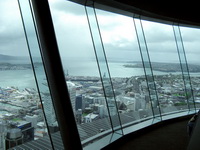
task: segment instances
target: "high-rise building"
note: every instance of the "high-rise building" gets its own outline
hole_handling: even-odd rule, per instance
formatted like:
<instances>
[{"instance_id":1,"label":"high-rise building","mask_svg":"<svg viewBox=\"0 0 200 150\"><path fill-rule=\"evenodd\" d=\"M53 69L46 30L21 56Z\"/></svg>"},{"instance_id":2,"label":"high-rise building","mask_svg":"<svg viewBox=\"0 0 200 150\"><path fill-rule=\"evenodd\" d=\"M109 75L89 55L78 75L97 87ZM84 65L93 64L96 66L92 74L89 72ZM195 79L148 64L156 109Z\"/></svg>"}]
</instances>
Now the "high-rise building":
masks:
<instances>
[{"instance_id":1,"label":"high-rise building","mask_svg":"<svg viewBox=\"0 0 200 150\"><path fill-rule=\"evenodd\" d=\"M53 125L56 121L55 111L53 107L53 104L50 98L50 95L48 95L44 97L43 100L44 101L43 104L44 109L47 120L48 125Z\"/></svg>"},{"instance_id":2,"label":"high-rise building","mask_svg":"<svg viewBox=\"0 0 200 150\"><path fill-rule=\"evenodd\" d=\"M78 124L81 124L82 122L82 109L78 109L76 112L76 120Z\"/></svg>"},{"instance_id":3,"label":"high-rise building","mask_svg":"<svg viewBox=\"0 0 200 150\"><path fill-rule=\"evenodd\" d=\"M77 95L79 96L76 96L75 108L76 112L79 108L80 109L84 110L85 106L84 100L82 95Z\"/></svg>"},{"instance_id":4,"label":"high-rise building","mask_svg":"<svg viewBox=\"0 0 200 150\"><path fill-rule=\"evenodd\" d=\"M21 130L23 137L22 135L23 143L29 142L33 140L34 140L34 128L32 123L27 121L21 121L15 126Z\"/></svg>"},{"instance_id":5,"label":"high-rise building","mask_svg":"<svg viewBox=\"0 0 200 150\"><path fill-rule=\"evenodd\" d=\"M73 82L67 81L67 85L70 97L71 103L73 110L75 116L76 112L76 108L75 110L76 106L75 107L76 103L76 86Z\"/></svg>"},{"instance_id":6,"label":"high-rise building","mask_svg":"<svg viewBox=\"0 0 200 150\"><path fill-rule=\"evenodd\" d=\"M38 117L37 115L29 116L31 115L26 115L26 120L27 122L31 122L32 126L32 127L36 128L37 127Z\"/></svg>"},{"instance_id":7,"label":"high-rise building","mask_svg":"<svg viewBox=\"0 0 200 150\"><path fill-rule=\"evenodd\" d=\"M117 111L116 104L114 100L115 99L109 99L108 101L108 105L109 109L108 107L110 115L113 116L117 115Z\"/></svg>"},{"instance_id":8,"label":"high-rise building","mask_svg":"<svg viewBox=\"0 0 200 150\"><path fill-rule=\"evenodd\" d=\"M99 105L98 108L99 116L100 118L104 118L106 116L107 112L106 111L106 107L103 105Z\"/></svg>"},{"instance_id":9,"label":"high-rise building","mask_svg":"<svg viewBox=\"0 0 200 150\"><path fill-rule=\"evenodd\" d=\"M5 148L5 138L7 129L7 125L6 122L2 121L1 123L0 121L0 150L4 150Z\"/></svg>"},{"instance_id":10,"label":"high-rise building","mask_svg":"<svg viewBox=\"0 0 200 150\"><path fill-rule=\"evenodd\" d=\"M6 149L8 149L16 146L19 145L23 144L23 135L21 129L17 128L12 128L14 129L10 129L7 131L6 140Z\"/></svg>"}]
</instances>

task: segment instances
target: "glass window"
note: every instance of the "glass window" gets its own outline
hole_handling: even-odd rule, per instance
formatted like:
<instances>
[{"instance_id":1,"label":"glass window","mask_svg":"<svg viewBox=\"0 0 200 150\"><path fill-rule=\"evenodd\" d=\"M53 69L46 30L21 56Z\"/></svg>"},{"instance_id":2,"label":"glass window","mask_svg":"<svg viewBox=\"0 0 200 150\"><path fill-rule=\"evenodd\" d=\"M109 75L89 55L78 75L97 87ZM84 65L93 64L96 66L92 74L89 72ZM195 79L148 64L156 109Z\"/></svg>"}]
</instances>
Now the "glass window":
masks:
<instances>
[{"instance_id":1,"label":"glass window","mask_svg":"<svg viewBox=\"0 0 200 150\"><path fill-rule=\"evenodd\" d=\"M177 48L180 60L180 64L181 66L182 72L185 88L185 95L187 99L188 107L189 111L194 110L195 110L194 98L193 95L190 79L188 66L185 54L184 44L182 40L181 31L180 33L180 28L181 27L173 25L174 33L176 41Z\"/></svg>"},{"instance_id":2,"label":"glass window","mask_svg":"<svg viewBox=\"0 0 200 150\"><path fill-rule=\"evenodd\" d=\"M0 36L1 40L0 45L0 111L0 149L6 149L35 140L40 139L45 137L48 144L48 148L51 148L51 143L48 135L49 133L48 126L46 123L46 117L43 111L43 104L41 101L41 93L38 92L39 89L36 83L36 78L35 73L38 72L37 77L38 81L41 81L41 84L47 82L43 79L45 78L42 62L40 56L36 54L38 50L38 45L37 40L32 40L28 45L26 35L31 39L35 39L36 38L34 30L31 34L25 34L24 30L21 16L18 1L9 0L7 1L0 1L0 11L2 15L0 17ZM26 9L27 16L33 27L32 17L28 15L30 15L30 8L28 3L20 3L27 7L22 9L24 10ZM34 47L34 59L30 54L30 47ZM36 149L38 148L35 144L32 148ZM32 42L36 41L36 43ZM46 148L42 146L42 148Z\"/></svg>"},{"instance_id":3,"label":"glass window","mask_svg":"<svg viewBox=\"0 0 200 150\"><path fill-rule=\"evenodd\" d=\"M142 23L140 19L134 19L134 22L137 33L139 48L140 46L141 57L142 55L143 64L145 72L146 79L147 81L147 85L150 97L151 106L152 106L153 115L155 119L156 122L161 120L160 106L159 104L158 97L157 93L156 86L153 74L152 67L149 55L148 48L146 41L146 40L143 28Z\"/></svg>"},{"instance_id":4,"label":"glass window","mask_svg":"<svg viewBox=\"0 0 200 150\"><path fill-rule=\"evenodd\" d=\"M106 56L104 47L102 41L101 34L99 28L98 21L96 15L96 11L94 7L86 7L86 11L88 19L88 24L89 22L91 34L94 46L95 54L96 56L102 82L105 95L106 101L108 107L108 111L111 123L113 136L112 137L110 141L111 141L115 140L123 135L123 132L120 119L118 110L117 106L116 97L114 93L113 85L112 83Z\"/></svg>"},{"instance_id":5,"label":"glass window","mask_svg":"<svg viewBox=\"0 0 200 150\"><path fill-rule=\"evenodd\" d=\"M147 21L142 21L142 22L147 43L152 67L157 91L161 109L161 111L163 114L176 111L179 111L183 109L188 109L187 104L187 98L186 98L184 85L180 63L175 40L172 26L164 24Z\"/></svg>"},{"instance_id":6,"label":"glass window","mask_svg":"<svg viewBox=\"0 0 200 150\"><path fill-rule=\"evenodd\" d=\"M146 79L144 75L144 71L143 67L140 53L138 45L137 38L133 21L133 18L100 10L97 10L97 17L105 50L113 85L118 107L118 110L120 114L121 121L124 126L129 124L134 121L135 122L139 120L148 118L152 116L151 106L147 86Z\"/></svg>"},{"instance_id":7,"label":"glass window","mask_svg":"<svg viewBox=\"0 0 200 150\"><path fill-rule=\"evenodd\" d=\"M64 71L72 105L80 137L83 144L85 145L87 139L99 134L103 134L111 131L111 127L110 120L104 94L100 77L97 63L91 38L89 27L85 10L84 6L80 5L67 1L63 0L59 0L55 1L49 0L51 11L58 44Z\"/></svg>"},{"instance_id":8,"label":"glass window","mask_svg":"<svg viewBox=\"0 0 200 150\"><path fill-rule=\"evenodd\" d=\"M193 92L194 98L196 105L196 106L199 110L200 104L200 92L199 88L200 78L200 67L199 52L200 42L199 44L200 38L200 30L196 28L182 27L180 27L181 32L184 45L187 61L189 69L190 76L192 88L193 88Z\"/></svg>"}]
</instances>

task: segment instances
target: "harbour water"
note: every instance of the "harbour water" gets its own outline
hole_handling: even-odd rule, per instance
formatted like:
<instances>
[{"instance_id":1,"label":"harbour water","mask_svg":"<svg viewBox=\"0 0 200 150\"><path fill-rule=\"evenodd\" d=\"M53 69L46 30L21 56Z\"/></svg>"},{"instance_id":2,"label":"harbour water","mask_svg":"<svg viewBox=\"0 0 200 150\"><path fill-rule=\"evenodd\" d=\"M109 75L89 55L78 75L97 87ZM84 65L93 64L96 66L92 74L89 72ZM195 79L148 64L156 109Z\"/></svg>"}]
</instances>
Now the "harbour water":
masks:
<instances>
[{"instance_id":1,"label":"harbour water","mask_svg":"<svg viewBox=\"0 0 200 150\"><path fill-rule=\"evenodd\" d=\"M34 88L36 87L35 80L33 75L33 71L31 70L7 70L5 71L0 71L0 87L5 88L5 87L9 87L13 86L14 87L18 87L19 89L23 89L28 87L30 88Z\"/></svg>"},{"instance_id":2,"label":"harbour water","mask_svg":"<svg viewBox=\"0 0 200 150\"><path fill-rule=\"evenodd\" d=\"M25 69L27 70L8 70L0 71L0 87L4 87L3 88L12 86L17 87L20 89L29 88L36 88L35 78L33 74L33 70L29 69ZM63 68L66 75L68 74L71 76L89 76L100 77L97 65L95 61L85 61L87 62L82 62L72 63L68 64L63 62ZM140 76L144 75L144 69L142 68L127 68L123 66L127 62L109 62L109 68L111 76L112 77L125 77ZM41 84L45 79L44 71L42 65L35 69L37 70L36 71L37 78ZM154 75L163 75L171 73L174 74L181 74L181 72L167 72L153 71ZM194 76L200 76L200 73L192 73L189 75Z\"/></svg>"}]
</instances>

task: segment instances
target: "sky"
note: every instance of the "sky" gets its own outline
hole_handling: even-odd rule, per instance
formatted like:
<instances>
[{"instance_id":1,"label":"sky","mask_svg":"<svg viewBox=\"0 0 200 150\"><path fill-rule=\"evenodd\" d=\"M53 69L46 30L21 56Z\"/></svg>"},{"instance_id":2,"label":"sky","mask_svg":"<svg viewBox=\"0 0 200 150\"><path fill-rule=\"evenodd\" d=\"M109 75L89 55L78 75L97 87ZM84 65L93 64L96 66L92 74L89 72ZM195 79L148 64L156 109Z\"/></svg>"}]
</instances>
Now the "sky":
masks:
<instances>
[{"instance_id":1,"label":"sky","mask_svg":"<svg viewBox=\"0 0 200 150\"><path fill-rule=\"evenodd\" d=\"M49 0L50 7L51 11L58 44L61 56L64 59L94 59L95 55L87 19L84 7L65 0ZM134 25L132 18L100 10L96 10L98 22L100 27L101 36L107 57L110 60L136 61L141 60L141 58ZM0 54L16 56L28 56L28 52L21 19L17 0L5 0L7 1L0 0L0 7L0 18ZM174 39L172 26L146 21L142 21L143 27L151 61L162 62L177 62L178 58L175 41ZM198 56L200 53L200 30L191 28L181 27L182 35L184 41L184 45L187 56L189 62L200 62ZM35 39L35 34L31 25L30 16L26 15L29 13L24 13L27 21L27 27L29 30L29 39L33 42ZM32 44L31 50L34 55L38 55L37 44L30 43ZM25 12L29 10L27 8L23 7Z\"/></svg>"},{"instance_id":2,"label":"sky","mask_svg":"<svg viewBox=\"0 0 200 150\"><path fill-rule=\"evenodd\" d=\"M0 54L11 55L22 55L19 53L23 52L22 56L23 55L27 55L27 52L25 51L26 47L24 43L24 35L21 22L20 20L19 11L18 5L16 0L7 0L5 1L1 0L0 3L0 45Z\"/></svg>"}]
</instances>

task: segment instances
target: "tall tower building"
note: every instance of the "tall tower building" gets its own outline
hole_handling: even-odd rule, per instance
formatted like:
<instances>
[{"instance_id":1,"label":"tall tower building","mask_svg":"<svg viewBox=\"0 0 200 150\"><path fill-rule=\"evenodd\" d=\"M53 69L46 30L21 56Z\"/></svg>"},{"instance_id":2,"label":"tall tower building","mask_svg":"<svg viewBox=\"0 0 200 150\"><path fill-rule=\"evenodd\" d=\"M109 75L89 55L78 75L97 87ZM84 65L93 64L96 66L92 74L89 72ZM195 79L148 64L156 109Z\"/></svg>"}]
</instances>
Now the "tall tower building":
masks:
<instances>
[{"instance_id":1,"label":"tall tower building","mask_svg":"<svg viewBox=\"0 0 200 150\"><path fill-rule=\"evenodd\" d=\"M76 87L74 83L69 81L67 81L67 85L70 97L71 103L73 110L75 116L76 112L75 114L76 111L75 109L76 101Z\"/></svg>"},{"instance_id":2,"label":"tall tower building","mask_svg":"<svg viewBox=\"0 0 200 150\"><path fill-rule=\"evenodd\" d=\"M54 110L52 101L50 95L49 94L47 95L43 98L43 105L45 113L47 120L48 125L53 125L56 121L55 110Z\"/></svg>"},{"instance_id":3,"label":"tall tower building","mask_svg":"<svg viewBox=\"0 0 200 150\"><path fill-rule=\"evenodd\" d=\"M6 123L4 122L0 122L0 150L4 150L5 148L5 135L7 128Z\"/></svg>"}]
</instances>

